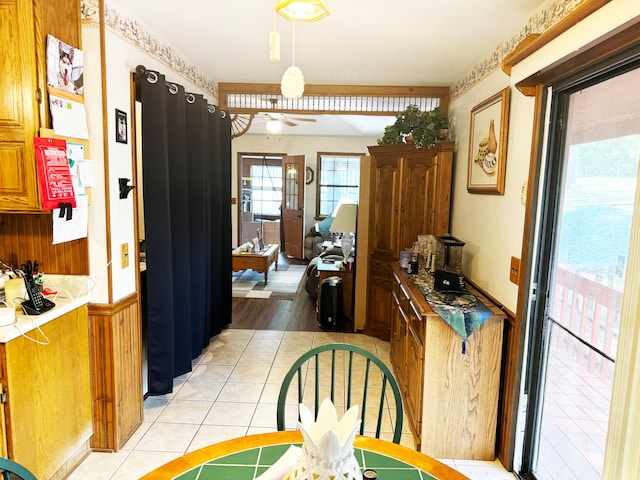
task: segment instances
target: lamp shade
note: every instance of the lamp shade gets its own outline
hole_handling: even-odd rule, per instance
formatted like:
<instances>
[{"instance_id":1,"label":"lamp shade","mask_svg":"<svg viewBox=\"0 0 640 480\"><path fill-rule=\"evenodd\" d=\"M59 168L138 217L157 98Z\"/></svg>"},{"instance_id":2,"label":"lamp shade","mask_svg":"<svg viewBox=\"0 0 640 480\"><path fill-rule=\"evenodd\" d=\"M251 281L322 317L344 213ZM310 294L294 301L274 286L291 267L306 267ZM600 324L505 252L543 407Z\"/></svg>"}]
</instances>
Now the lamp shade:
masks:
<instances>
[{"instance_id":1,"label":"lamp shade","mask_svg":"<svg viewBox=\"0 0 640 480\"><path fill-rule=\"evenodd\" d=\"M281 83L281 92L284 97L289 99L293 99L301 97L304 91L305 84L304 81L304 77L301 70L295 66L290 66L283 75Z\"/></svg>"},{"instance_id":2,"label":"lamp shade","mask_svg":"<svg viewBox=\"0 0 640 480\"><path fill-rule=\"evenodd\" d=\"M341 233L350 233L356 231L357 211L357 204L342 203L339 207L336 213L333 221L330 227L330 232Z\"/></svg>"},{"instance_id":3,"label":"lamp shade","mask_svg":"<svg viewBox=\"0 0 640 480\"><path fill-rule=\"evenodd\" d=\"M278 0L276 11L288 20L301 21L315 21L328 15L329 11L324 0Z\"/></svg>"}]
</instances>

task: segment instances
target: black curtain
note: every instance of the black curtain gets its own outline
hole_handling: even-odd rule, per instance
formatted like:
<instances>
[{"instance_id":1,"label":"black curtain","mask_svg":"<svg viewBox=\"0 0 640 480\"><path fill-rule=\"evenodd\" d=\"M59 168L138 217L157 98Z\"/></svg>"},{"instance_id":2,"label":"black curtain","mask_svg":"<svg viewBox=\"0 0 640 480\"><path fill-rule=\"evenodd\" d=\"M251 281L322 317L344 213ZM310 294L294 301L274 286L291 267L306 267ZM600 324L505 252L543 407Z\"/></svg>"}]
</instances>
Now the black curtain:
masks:
<instances>
[{"instance_id":1,"label":"black curtain","mask_svg":"<svg viewBox=\"0 0 640 480\"><path fill-rule=\"evenodd\" d=\"M172 392L173 378L191 370L192 362L208 344L210 338L231 322L231 128L228 113L208 103L202 95L187 93L181 85L168 83L162 74L138 66L135 73L137 98L142 104L142 159L146 257L147 265L146 300L147 326L148 392L151 396Z\"/></svg>"}]
</instances>

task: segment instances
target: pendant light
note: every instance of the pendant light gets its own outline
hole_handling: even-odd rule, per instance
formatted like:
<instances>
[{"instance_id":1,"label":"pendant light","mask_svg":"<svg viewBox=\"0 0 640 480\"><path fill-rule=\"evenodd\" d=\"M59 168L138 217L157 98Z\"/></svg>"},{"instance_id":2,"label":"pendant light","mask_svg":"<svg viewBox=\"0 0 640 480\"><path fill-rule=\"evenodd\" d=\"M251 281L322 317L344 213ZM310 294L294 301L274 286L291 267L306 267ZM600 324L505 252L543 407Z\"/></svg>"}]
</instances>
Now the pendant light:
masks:
<instances>
[{"instance_id":1,"label":"pendant light","mask_svg":"<svg viewBox=\"0 0 640 480\"><path fill-rule=\"evenodd\" d=\"M276 11L288 20L297 21L315 21L329 14L328 9L324 0L278 0Z\"/></svg>"},{"instance_id":2,"label":"pendant light","mask_svg":"<svg viewBox=\"0 0 640 480\"><path fill-rule=\"evenodd\" d=\"M281 82L281 92L283 96L288 99L295 99L301 97L304 91L305 84L302 72L295 64L295 20L292 23L292 64L284 73Z\"/></svg>"}]
</instances>

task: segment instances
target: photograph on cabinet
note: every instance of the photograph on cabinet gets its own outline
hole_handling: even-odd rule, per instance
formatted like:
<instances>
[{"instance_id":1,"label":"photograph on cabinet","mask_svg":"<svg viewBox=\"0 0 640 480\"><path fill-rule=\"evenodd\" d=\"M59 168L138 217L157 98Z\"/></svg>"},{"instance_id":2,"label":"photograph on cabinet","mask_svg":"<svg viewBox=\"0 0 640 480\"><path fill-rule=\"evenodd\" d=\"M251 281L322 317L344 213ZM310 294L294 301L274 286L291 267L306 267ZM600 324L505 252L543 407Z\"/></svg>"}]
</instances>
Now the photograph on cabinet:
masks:
<instances>
[{"instance_id":1,"label":"photograph on cabinet","mask_svg":"<svg viewBox=\"0 0 640 480\"><path fill-rule=\"evenodd\" d=\"M47 35L47 82L48 86L73 94L83 95L83 51L61 41L52 35Z\"/></svg>"}]
</instances>

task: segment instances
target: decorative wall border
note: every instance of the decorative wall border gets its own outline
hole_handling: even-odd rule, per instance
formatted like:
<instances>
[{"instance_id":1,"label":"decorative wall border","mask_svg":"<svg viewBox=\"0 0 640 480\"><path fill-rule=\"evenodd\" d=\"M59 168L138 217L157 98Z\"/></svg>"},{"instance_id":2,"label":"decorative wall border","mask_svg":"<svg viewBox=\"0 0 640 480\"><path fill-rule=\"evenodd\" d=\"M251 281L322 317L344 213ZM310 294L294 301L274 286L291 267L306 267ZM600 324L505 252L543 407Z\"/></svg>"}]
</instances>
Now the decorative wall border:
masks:
<instances>
[{"instance_id":1,"label":"decorative wall border","mask_svg":"<svg viewBox=\"0 0 640 480\"><path fill-rule=\"evenodd\" d=\"M456 81L451 87L450 97L452 101L464 93L488 75L500 67L503 59L514 50L529 35L543 32L558 22L572 12L582 3L589 0L555 0L544 7L530 17L526 25L510 39L500 43L489 57L474 66L469 73ZM157 58L204 90L212 94L217 102L218 96L217 84L200 73L195 66L187 64L181 56L172 47L162 43L145 30L144 25L138 21L128 18L110 5L105 2L105 24L116 33L128 40L151 55ZM98 0L81 0L82 20L97 21L98 9Z\"/></svg>"},{"instance_id":2,"label":"decorative wall border","mask_svg":"<svg viewBox=\"0 0 640 480\"><path fill-rule=\"evenodd\" d=\"M499 44L491 55L483 61L475 65L469 73L455 82L451 87L450 97L452 101L461 95L485 77L500 67L503 59L509 54L514 51L521 41L531 34L540 34L558 22L576 9L582 3L590 0L555 0L544 7L530 17L526 25L521 28L519 32L510 39Z\"/></svg>"},{"instance_id":3,"label":"decorative wall border","mask_svg":"<svg viewBox=\"0 0 640 480\"><path fill-rule=\"evenodd\" d=\"M127 17L111 5L105 2L105 25L119 35L159 60L213 96L213 101L217 103L218 95L218 90L215 82L206 78L195 66L188 64L174 48L160 41L147 31L141 22ZM97 21L99 7L98 0L81 0L82 20Z\"/></svg>"}]
</instances>

